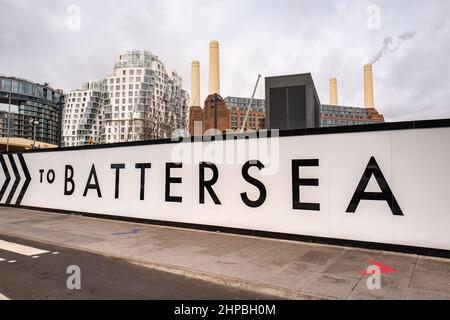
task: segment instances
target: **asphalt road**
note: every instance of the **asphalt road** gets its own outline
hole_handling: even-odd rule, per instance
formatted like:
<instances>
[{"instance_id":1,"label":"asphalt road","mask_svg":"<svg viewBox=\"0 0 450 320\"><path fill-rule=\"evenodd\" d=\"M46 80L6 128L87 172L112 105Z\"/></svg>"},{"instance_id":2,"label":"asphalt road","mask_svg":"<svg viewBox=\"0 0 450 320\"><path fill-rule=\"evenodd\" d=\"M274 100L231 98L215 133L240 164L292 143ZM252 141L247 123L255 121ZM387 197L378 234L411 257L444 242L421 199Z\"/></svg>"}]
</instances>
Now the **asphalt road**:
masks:
<instances>
[{"instance_id":1,"label":"asphalt road","mask_svg":"<svg viewBox=\"0 0 450 320\"><path fill-rule=\"evenodd\" d=\"M196 300L219 299L243 299L248 300L273 299L273 297L221 286L215 284L136 266L122 259L111 258L90 253L12 237L0 234L0 297L3 295L13 300L18 299L147 299L192 299ZM69 275L67 271L69 266L78 266L81 274L80 281L81 289L68 290L67 283L69 276L71 285L76 284L73 271ZM41 254L27 255L16 253L27 249L21 245L49 251Z\"/></svg>"}]
</instances>

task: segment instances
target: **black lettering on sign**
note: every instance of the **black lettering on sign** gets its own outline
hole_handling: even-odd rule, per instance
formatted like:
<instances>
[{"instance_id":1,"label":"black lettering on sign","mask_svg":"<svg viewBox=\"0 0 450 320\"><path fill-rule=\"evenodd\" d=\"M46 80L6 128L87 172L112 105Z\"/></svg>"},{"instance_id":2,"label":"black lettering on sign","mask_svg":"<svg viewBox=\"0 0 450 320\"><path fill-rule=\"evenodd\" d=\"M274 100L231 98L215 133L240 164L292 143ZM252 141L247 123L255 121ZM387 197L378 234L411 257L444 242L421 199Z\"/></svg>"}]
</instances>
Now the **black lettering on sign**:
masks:
<instances>
[{"instance_id":1,"label":"black lettering on sign","mask_svg":"<svg viewBox=\"0 0 450 320\"><path fill-rule=\"evenodd\" d=\"M246 192L241 194L241 199L248 207L255 208L259 207L264 204L267 194L266 188L262 182L250 176L248 172L251 167L256 167L260 170L266 167L259 161L252 160L254 161L249 161L245 163L242 169L242 175L245 180L249 183L255 186L259 190L260 194L259 198L257 200L253 201L249 199Z\"/></svg>"},{"instance_id":2,"label":"black lettering on sign","mask_svg":"<svg viewBox=\"0 0 450 320\"><path fill-rule=\"evenodd\" d=\"M319 179L307 179L299 178L299 167L319 167L319 159L305 159L303 160L292 160L292 189L293 209L302 210L316 211L320 211L320 203L310 203L300 202L300 186L319 186Z\"/></svg>"},{"instance_id":3,"label":"black lettering on sign","mask_svg":"<svg viewBox=\"0 0 450 320\"><path fill-rule=\"evenodd\" d=\"M151 163L136 163L135 166L136 169L140 169L141 170L140 181L140 200L144 200L145 194L145 169L147 169L151 168Z\"/></svg>"},{"instance_id":4,"label":"black lettering on sign","mask_svg":"<svg viewBox=\"0 0 450 320\"><path fill-rule=\"evenodd\" d=\"M54 182L55 178L55 173L53 169L50 169L47 173L47 180L49 184L52 184Z\"/></svg>"},{"instance_id":5,"label":"black lettering on sign","mask_svg":"<svg viewBox=\"0 0 450 320\"><path fill-rule=\"evenodd\" d=\"M120 176L120 169L124 169L125 168L125 164L121 163L122 164L111 164L111 169L115 169L115 199L117 199L119 198L119 194Z\"/></svg>"},{"instance_id":6,"label":"black lettering on sign","mask_svg":"<svg viewBox=\"0 0 450 320\"><path fill-rule=\"evenodd\" d=\"M180 168L182 168L182 163L166 163L166 167L165 192L165 201L168 202L176 202L181 203L182 201L182 197L178 196L171 196L170 191L170 184L175 183L179 184L183 182L181 177L171 177L171 169Z\"/></svg>"},{"instance_id":7,"label":"black lettering on sign","mask_svg":"<svg viewBox=\"0 0 450 320\"><path fill-rule=\"evenodd\" d=\"M40 174L40 183L43 183L43 174L45 170L43 169L41 169L39 170Z\"/></svg>"},{"instance_id":8,"label":"black lettering on sign","mask_svg":"<svg viewBox=\"0 0 450 320\"><path fill-rule=\"evenodd\" d=\"M93 164L90 171L87 183L85 189L83 193L83 195L85 198L89 189L93 189L97 191L97 195L100 199L102 196L96 172L95 165ZM92 178L94 181L94 183L91 183Z\"/></svg>"},{"instance_id":9,"label":"black lettering on sign","mask_svg":"<svg viewBox=\"0 0 450 320\"><path fill-rule=\"evenodd\" d=\"M66 165L65 168L65 176L64 191L64 195L71 195L74 193L75 189L75 183L73 179L74 171L73 167L70 165ZM71 185L70 190L68 187L69 183Z\"/></svg>"},{"instance_id":10,"label":"black lettering on sign","mask_svg":"<svg viewBox=\"0 0 450 320\"><path fill-rule=\"evenodd\" d=\"M372 156L359 183L347 209L346 212L351 213L355 213L359 204L361 200L365 200L386 201L388 204L393 214L393 215L402 216L404 215L391 190L377 162ZM365 192L366 189L372 175L374 175L377 182L382 192Z\"/></svg>"},{"instance_id":11,"label":"black lettering on sign","mask_svg":"<svg viewBox=\"0 0 450 320\"><path fill-rule=\"evenodd\" d=\"M215 164L207 162L201 162L199 165L199 202L204 205L205 201L205 187L216 205L222 205L218 197L214 191L212 187L217 181L219 176L218 168ZM205 182L205 168L212 169L213 177L209 180Z\"/></svg>"}]
</instances>

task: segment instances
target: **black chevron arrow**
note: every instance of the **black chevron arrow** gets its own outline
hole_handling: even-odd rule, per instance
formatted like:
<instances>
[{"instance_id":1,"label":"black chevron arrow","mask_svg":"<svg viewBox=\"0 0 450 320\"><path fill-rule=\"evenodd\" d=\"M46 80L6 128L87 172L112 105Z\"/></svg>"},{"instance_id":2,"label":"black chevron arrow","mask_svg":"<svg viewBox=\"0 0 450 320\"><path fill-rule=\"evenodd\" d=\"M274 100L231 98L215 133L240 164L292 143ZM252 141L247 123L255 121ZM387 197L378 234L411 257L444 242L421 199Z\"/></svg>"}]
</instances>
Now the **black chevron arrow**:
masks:
<instances>
[{"instance_id":1,"label":"black chevron arrow","mask_svg":"<svg viewBox=\"0 0 450 320\"><path fill-rule=\"evenodd\" d=\"M24 185L23 185L17 200L16 203L16 205L20 205L22 200L29 185L31 180L31 177L27 167L26 163L22 154L20 153L18 154L19 160L26 178Z\"/></svg>"},{"instance_id":2,"label":"black chevron arrow","mask_svg":"<svg viewBox=\"0 0 450 320\"><path fill-rule=\"evenodd\" d=\"M18 185L21 179L16 165L12 154L8 154L8 157L10 161L11 165L12 168L15 176L15 180L7 199L5 203L8 204L10 204Z\"/></svg>"},{"instance_id":3,"label":"black chevron arrow","mask_svg":"<svg viewBox=\"0 0 450 320\"><path fill-rule=\"evenodd\" d=\"M5 161L3 155L0 155L0 159L1 165L3 169L6 179L0 191L0 201L1 201L8 186L11 179L11 177Z\"/></svg>"}]
</instances>

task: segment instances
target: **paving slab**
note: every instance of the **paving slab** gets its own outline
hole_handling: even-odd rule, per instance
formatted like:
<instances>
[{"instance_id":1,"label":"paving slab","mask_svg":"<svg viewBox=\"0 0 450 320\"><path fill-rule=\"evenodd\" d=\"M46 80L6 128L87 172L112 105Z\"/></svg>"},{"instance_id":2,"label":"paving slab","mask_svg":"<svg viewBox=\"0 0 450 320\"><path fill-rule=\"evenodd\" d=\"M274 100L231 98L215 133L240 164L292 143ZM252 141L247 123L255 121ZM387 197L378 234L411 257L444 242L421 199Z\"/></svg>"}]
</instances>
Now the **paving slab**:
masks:
<instances>
[{"instance_id":1,"label":"paving slab","mask_svg":"<svg viewBox=\"0 0 450 320\"><path fill-rule=\"evenodd\" d=\"M418 259L416 269L417 271L430 272L434 272L450 274L450 266L449 259L445 259L426 257L418 257Z\"/></svg>"},{"instance_id":2,"label":"paving slab","mask_svg":"<svg viewBox=\"0 0 450 320\"><path fill-rule=\"evenodd\" d=\"M253 240L253 242L247 246L241 249L238 249L229 253L219 256L215 258L215 262L222 264L233 266L240 266L251 263L251 261L263 256L269 252L282 245L283 244L278 243L262 242L262 243L257 240Z\"/></svg>"},{"instance_id":3,"label":"paving slab","mask_svg":"<svg viewBox=\"0 0 450 320\"><path fill-rule=\"evenodd\" d=\"M0 225L0 232L19 234L25 237L38 238L45 241L51 241L64 243L68 243L80 245L92 243L99 242L103 240L102 238L96 237L80 234L76 231L77 232L72 232L56 230L42 228L33 226L33 221L27 224L23 223L17 224L16 223L10 224Z\"/></svg>"},{"instance_id":4,"label":"paving slab","mask_svg":"<svg viewBox=\"0 0 450 320\"><path fill-rule=\"evenodd\" d=\"M234 252L244 248L248 246L252 243L252 239L248 238L244 238L238 239L234 238L230 238L223 241L211 241L206 249L203 249L200 253L217 257L220 257Z\"/></svg>"},{"instance_id":5,"label":"paving slab","mask_svg":"<svg viewBox=\"0 0 450 320\"><path fill-rule=\"evenodd\" d=\"M256 264L260 264L272 266L277 268L281 268L287 265L292 262L297 260L303 255L310 250L310 246L306 244L296 243L289 243L282 246L278 247L262 256L251 261Z\"/></svg>"},{"instance_id":6,"label":"paving slab","mask_svg":"<svg viewBox=\"0 0 450 320\"><path fill-rule=\"evenodd\" d=\"M305 255L301 256L299 260L303 263L312 264L320 266L325 266L330 264L334 260L335 260L345 252L345 248L323 248L317 249L313 248L308 251Z\"/></svg>"},{"instance_id":7,"label":"paving slab","mask_svg":"<svg viewBox=\"0 0 450 320\"><path fill-rule=\"evenodd\" d=\"M414 272L410 286L413 289L434 291L435 292L446 294L450 293L450 275L446 273L436 272Z\"/></svg>"},{"instance_id":8,"label":"paving slab","mask_svg":"<svg viewBox=\"0 0 450 320\"><path fill-rule=\"evenodd\" d=\"M398 285L397 283L398 279L391 275L381 274L380 289L369 289L367 282L369 276L367 275L363 276L362 278L349 296L349 299L354 300L392 300L405 299L408 291L408 285ZM408 281L409 284L409 278Z\"/></svg>"},{"instance_id":9,"label":"paving slab","mask_svg":"<svg viewBox=\"0 0 450 320\"><path fill-rule=\"evenodd\" d=\"M351 293L358 282L358 280L353 278L341 277L324 274L319 274L304 286L301 289L303 292L316 295L327 297L335 299L346 299Z\"/></svg>"},{"instance_id":10,"label":"paving slab","mask_svg":"<svg viewBox=\"0 0 450 320\"><path fill-rule=\"evenodd\" d=\"M308 279L313 277L314 275L319 273L323 270L324 266L316 265L308 263L298 261L294 261L281 269L279 272L285 275L290 276L294 276Z\"/></svg>"},{"instance_id":11,"label":"paving slab","mask_svg":"<svg viewBox=\"0 0 450 320\"><path fill-rule=\"evenodd\" d=\"M370 265L369 261L374 261L379 252L372 250L364 250L356 249L354 250L347 250L334 262L329 265L324 271L324 273L330 275L359 279L363 278L360 272L365 271L368 265Z\"/></svg>"},{"instance_id":12,"label":"paving slab","mask_svg":"<svg viewBox=\"0 0 450 320\"><path fill-rule=\"evenodd\" d=\"M363 286L359 287L357 286L352 292L347 299L354 300L402 300L406 299L407 294L407 290L401 288L389 286L384 286L380 289L369 289Z\"/></svg>"},{"instance_id":13,"label":"paving slab","mask_svg":"<svg viewBox=\"0 0 450 320\"><path fill-rule=\"evenodd\" d=\"M449 300L450 302L450 294L444 294L432 291L428 291L413 289L408 290L408 291L406 299L411 300Z\"/></svg>"},{"instance_id":14,"label":"paving slab","mask_svg":"<svg viewBox=\"0 0 450 320\"><path fill-rule=\"evenodd\" d=\"M260 281L263 284L269 286L296 291L300 291L300 288L305 285L308 281L310 277L306 277L295 275L289 275L271 270L271 271L265 274Z\"/></svg>"},{"instance_id":15,"label":"paving slab","mask_svg":"<svg viewBox=\"0 0 450 320\"><path fill-rule=\"evenodd\" d=\"M50 213L13 208L0 207L0 239L1 233L121 258L156 269L220 283L225 285L241 287L286 298L351 299L450 299L450 260L381 251L262 238L126 222ZM369 290L366 283L368 276L361 274L373 262L387 266L396 272L381 274L381 289Z\"/></svg>"}]
</instances>

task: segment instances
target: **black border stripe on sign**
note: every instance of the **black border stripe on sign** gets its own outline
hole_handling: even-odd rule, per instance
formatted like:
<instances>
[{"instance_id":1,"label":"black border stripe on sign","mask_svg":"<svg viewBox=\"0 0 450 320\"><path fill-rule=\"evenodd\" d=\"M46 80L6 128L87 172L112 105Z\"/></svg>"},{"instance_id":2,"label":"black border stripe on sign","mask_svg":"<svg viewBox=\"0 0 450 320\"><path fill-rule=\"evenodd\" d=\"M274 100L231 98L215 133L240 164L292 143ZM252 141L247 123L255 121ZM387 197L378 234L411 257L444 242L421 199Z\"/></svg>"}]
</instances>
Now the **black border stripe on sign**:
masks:
<instances>
[{"instance_id":1,"label":"black border stripe on sign","mask_svg":"<svg viewBox=\"0 0 450 320\"><path fill-rule=\"evenodd\" d=\"M31 176L28 170L26 163L22 154L20 152L18 155L19 160L25 175L26 179L24 184L22 187L16 202L15 204L18 205L20 205L23 198L26 192L31 181Z\"/></svg>"},{"instance_id":2,"label":"black border stripe on sign","mask_svg":"<svg viewBox=\"0 0 450 320\"><path fill-rule=\"evenodd\" d=\"M18 185L19 185L21 178L18 170L16 165L12 154L8 154L9 159L15 176L15 180L11 190L8 197L6 201L6 204L10 204L11 202Z\"/></svg>"},{"instance_id":3,"label":"black border stripe on sign","mask_svg":"<svg viewBox=\"0 0 450 320\"><path fill-rule=\"evenodd\" d=\"M6 179L0 191L0 202L3 198L4 194L5 193L11 179L11 177L3 155L0 155L0 159L1 165L3 169Z\"/></svg>"}]
</instances>

